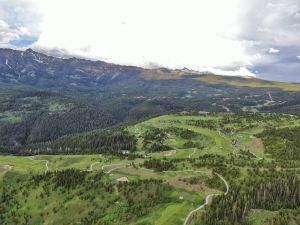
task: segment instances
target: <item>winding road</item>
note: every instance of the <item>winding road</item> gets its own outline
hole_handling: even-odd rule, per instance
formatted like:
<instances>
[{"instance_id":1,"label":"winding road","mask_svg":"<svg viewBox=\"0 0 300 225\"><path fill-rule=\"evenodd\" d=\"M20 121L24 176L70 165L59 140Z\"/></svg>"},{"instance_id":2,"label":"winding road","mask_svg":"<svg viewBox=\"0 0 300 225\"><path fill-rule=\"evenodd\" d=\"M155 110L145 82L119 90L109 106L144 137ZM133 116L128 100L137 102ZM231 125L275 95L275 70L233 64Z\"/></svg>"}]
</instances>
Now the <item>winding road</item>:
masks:
<instances>
[{"instance_id":1,"label":"winding road","mask_svg":"<svg viewBox=\"0 0 300 225\"><path fill-rule=\"evenodd\" d=\"M213 196L216 196L220 194L208 194L205 199L205 203L201 205L197 208L193 210L190 212L189 213L186 218L183 225L187 225L190 219L190 218L194 213L203 208L207 205L209 204L210 200ZM123 168L129 165L127 164L108 164L110 165L106 165L102 166L102 170L107 174L111 173L111 172L120 168ZM215 173L224 183L226 187L226 193L225 191L223 195L227 195L229 191L229 185L225 178L221 175L217 173ZM163 171L166 172L193 172L202 173L205 171L187 170L183 170L181 171ZM118 166L106 171L104 171L105 167L116 166ZM146 168L141 168L144 169ZM145 169L148 170L150 169Z\"/></svg>"},{"instance_id":2,"label":"winding road","mask_svg":"<svg viewBox=\"0 0 300 225\"><path fill-rule=\"evenodd\" d=\"M187 225L190 219L190 218L194 213L203 208L207 205L209 204L210 200L213 196L216 196L220 194L208 194L205 199L205 203L201 205L197 208L191 211L187 216L184 222L184 225ZM100 168L105 172L103 173L109 174L115 170L128 166L130 164L110 164L108 165L104 165ZM36 160L33 155L29 157L25 157L31 160L33 160L43 162L45 163L45 174L48 170L49 172L49 165L48 167L49 161L47 160ZM224 183L226 186L226 191L223 195L227 195L229 190L229 185L225 178L220 175L221 174L215 173ZM180 171L163 171L166 172L205 172L203 171L187 170L184 170ZM101 162L95 162L91 164L88 170L88 171L92 171L93 170L93 166L100 163ZM107 171L105 171L105 168L110 167L112 166L117 166L113 168L112 168Z\"/></svg>"},{"instance_id":3,"label":"winding road","mask_svg":"<svg viewBox=\"0 0 300 225\"><path fill-rule=\"evenodd\" d=\"M209 204L209 200L214 196L220 195L218 194L210 194L206 196L205 203L201 205L197 208L191 211L187 216L184 222L184 225L187 225L190 219L190 218L194 213L203 208L207 205ZM224 183L226 187L226 192L224 193L225 197L228 193L229 191L229 185L227 181L226 181L224 177L223 178L220 174L216 173L215 173Z\"/></svg>"}]
</instances>

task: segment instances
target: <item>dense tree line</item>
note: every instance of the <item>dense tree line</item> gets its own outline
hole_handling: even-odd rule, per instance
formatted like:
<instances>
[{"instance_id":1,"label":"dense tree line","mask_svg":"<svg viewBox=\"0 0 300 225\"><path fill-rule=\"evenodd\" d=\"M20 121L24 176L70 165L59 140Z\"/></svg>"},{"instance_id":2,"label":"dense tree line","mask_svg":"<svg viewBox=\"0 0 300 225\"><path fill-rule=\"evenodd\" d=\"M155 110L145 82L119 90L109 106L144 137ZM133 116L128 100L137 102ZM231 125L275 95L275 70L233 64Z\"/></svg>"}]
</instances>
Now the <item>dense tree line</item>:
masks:
<instances>
[{"instance_id":1,"label":"dense tree line","mask_svg":"<svg viewBox=\"0 0 300 225\"><path fill-rule=\"evenodd\" d=\"M169 127L164 129L156 128L149 128L145 133L143 136L143 147L149 151L151 152L166 151L171 149L172 148L164 144L165 141L168 137L168 135L172 134L181 138L189 140L199 136L200 141L204 137L195 132L188 129L186 129L175 127ZM201 144L188 141L185 145L184 147L190 148L195 147L201 147Z\"/></svg>"},{"instance_id":2,"label":"dense tree line","mask_svg":"<svg viewBox=\"0 0 300 225\"><path fill-rule=\"evenodd\" d=\"M195 137L199 135L199 134L191 130L182 128L174 127L169 127L165 129L164 130L168 133L172 133L181 138L186 139L190 139Z\"/></svg>"},{"instance_id":3,"label":"dense tree line","mask_svg":"<svg viewBox=\"0 0 300 225\"><path fill-rule=\"evenodd\" d=\"M157 180L151 179L149 180L138 180L136 181L119 183L117 186L119 192L124 198L125 205L124 209L120 213L121 219L125 221L131 221L136 219L149 213L153 207L160 203L168 202L169 198L165 193L173 189L168 184L164 184L162 180Z\"/></svg>"},{"instance_id":4,"label":"dense tree line","mask_svg":"<svg viewBox=\"0 0 300 225\"><path fill-rule=\"evenodd\" d=\"M201 220L201 224L210 225L222 225L243 224L247 221L245 219L248 213L252 209L256 209L277 210L284 208L294 209L300 206L300 180L294 172L280 171L271 170L267 171L261 171L256 169L248 171L248 176L235 182L230 183L230 190L228 195L223 195L215 197L213 203L209 206L205 212L200 215L194 220L194 224L198 224Z\"/></svg>"},{"instance_id":5,"label":"dense tree line","mask_svg":"<svg viewBox=\"0 0 300 225\"><path fill-rule=\"evenodd\" d=\"M137 140L135 136L130 134L130 133L122 128L115 128L117 129L112 129L96 131L81 134L71 135L60 138L55 141L39 145L32 146L32 150L29 149L25 152L38 153L56 154L59 153L102 153L121 154L128 155L128 152L136 151L136 146Z\"/></svg>"},{"instance_id":6,"label":"dense tree line","mask_svg":"<svg viewBox=\"0 0 300 225\"><path fill-rule=\"evenodd\" d=\"M278 214L277 214L273 217L272 218L267 220L266 223L266 225L285 225L296 224L300 224L300 208L293 210L280 210Z\"/></svg>"},{"instance_id":7,"label":"dense tree line","mask_svg":"<svg viewBox=\"0 0 300 225\"><path fill-rule=\"evenodd\" d=\"M152 152L156 152L169 150L172 149L168 146L164 144L164 143L168 136L166 131L162 129L158 128L149 128L145 133L143 136L143 147L149 151Z\"/></svg>"},{"instance_id":8,"label":"dense tree line","mask_svg":"<svg viewBox=\"0 0 300 225\"><path fill-rule=\"evenodd\" d=\"M279 159L299 160L300 158L300 127L296 127L292 128L286 127L288 128L282 128L278 129L274 128L265 129L262 133L258 134L257 136L262 139L263 143L265 147L266 153L270 153L274 158Z\"/></svg>"},{"instance_id":9,"label":"dense tree line","mask_svg":"<svg viewBox=\"0 0 300 225\"><path fill-rule=\"evenodd\" d=\"M226 157L215 154L205 154L201 156L200 156L197 158L193 159L189 159L189 160L192 164L195 167L199 167L197 168L204 167L208 167L212 168L213 167L222 166L225 162L225 158Z\"/></svg>"},{"instance_id":10,"label":"dense tree line","mask_svg":"<svg viewBox=\"0 0 300 225\"><path fill-rule=\"evenodd\" d=\"M148 159L150 160L145 160L143 164L144 167L150 169L154 169L156 171L160 171L158 172L170 170L175 170L176 168L175 164L172 162L167 160L153 159Z\"/></svg>"},{"instance_id":11,"label":"dense tree line","mask_svg":"<svg viewBox=\"0 0 300 225\"><path fill-rule=\"evenodd\" d=\"M150 128L144 133L143 138L143 145L146 146L150 143L152 142L156 142L162 144L163 144L167 137L167 132L162 129L158 128Z\"/></svg>"}]
</instances>

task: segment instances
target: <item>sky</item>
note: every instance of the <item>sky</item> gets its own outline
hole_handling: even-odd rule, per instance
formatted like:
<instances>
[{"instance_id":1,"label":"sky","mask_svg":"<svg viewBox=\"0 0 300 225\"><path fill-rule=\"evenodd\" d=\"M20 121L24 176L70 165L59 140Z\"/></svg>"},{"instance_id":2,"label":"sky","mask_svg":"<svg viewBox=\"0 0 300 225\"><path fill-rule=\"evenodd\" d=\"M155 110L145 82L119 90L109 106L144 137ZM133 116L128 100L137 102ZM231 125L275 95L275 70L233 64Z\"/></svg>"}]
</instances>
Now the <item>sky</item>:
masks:
<instances>
[{"instance_id":1,"label":"sky","mask_svg":"<svg viewBox=\"0 0 300 225\"><path fill-rule=\"evenodd\" d=\"M264 79L294 82L300 82L300 0L294 0L178 0L23 0L0 0L0 47L7 48L22 49L31 48L57 56L64 56L69 55L127 65L133 65L148 68L166 67L173 69L186 68L201 71L210 71L218 74L229 75L256 76Z\"/></svg>"}]
</instances>

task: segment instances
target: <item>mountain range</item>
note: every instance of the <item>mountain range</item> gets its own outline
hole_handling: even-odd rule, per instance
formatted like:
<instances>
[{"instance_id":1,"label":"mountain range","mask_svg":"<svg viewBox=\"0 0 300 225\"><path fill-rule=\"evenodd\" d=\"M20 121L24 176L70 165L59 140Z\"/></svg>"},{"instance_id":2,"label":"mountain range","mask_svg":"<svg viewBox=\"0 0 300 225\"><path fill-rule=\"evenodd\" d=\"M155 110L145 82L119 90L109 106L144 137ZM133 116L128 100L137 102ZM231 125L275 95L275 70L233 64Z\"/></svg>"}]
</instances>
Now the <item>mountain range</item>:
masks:
<instances>
[{"instance_id":1,"label":"mountain range","mask_svg":"<svg viewBox=\"0 0 300 225\"><path fill-rule=\"evenodd\" d=\"M40 53L30 49L23 51L8 49L0 49L0 147L14 149L42 142L49 142L66 135L110 127L147 118L156 115L187 110L215 112L258 111L295 113L300 111L300 84L282 83L262 80L255 78L220 76L207 72L199 72L186 69L174 70L163 68L147 69L131 66L126 66L97 61L75 58L59 58Z\"/></svg>"}]
</instances>

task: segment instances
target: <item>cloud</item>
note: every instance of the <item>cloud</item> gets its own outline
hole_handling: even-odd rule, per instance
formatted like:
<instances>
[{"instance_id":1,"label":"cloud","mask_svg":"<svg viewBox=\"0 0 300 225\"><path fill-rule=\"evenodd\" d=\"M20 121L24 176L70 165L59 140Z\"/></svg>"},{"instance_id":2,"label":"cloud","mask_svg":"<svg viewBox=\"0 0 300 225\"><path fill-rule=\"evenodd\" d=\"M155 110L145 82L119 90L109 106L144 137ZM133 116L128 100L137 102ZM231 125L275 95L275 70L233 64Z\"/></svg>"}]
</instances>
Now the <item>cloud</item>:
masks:
<instances>
[{"instance_id":1,"label":"cloud","mask_svg":"<svg viewBox=\"0 0 300 225\"><path fill-rule=\"evenodd\" d=\"M271 54L275 54L280 52L280 50L279 49L271 48L269 50L270 55Z\"/></svg>"},{"instance_id":2,"label":"cloud","mask_svg":"<svg viewBox=\"0 0 300 225\"><path fill-rule=\"evenodd\" d=\"M150 67L158 66L172 68L187 68L200 71L209 70L228 75L246 74L272 80L300 81L299 73L300 35L300 0L230 0L226 1L212 0L189 0L188 2L180 0L80 0L72 1L72 8L69 0L0 0L0 47L6 46L20 48L27 46L57 56L67 56L72 55L86 58L103 60L114 63Z\"/></svg>"},{"instance_id":3,"label":"cloud","mask_svg":"<svg viewBox=\"0 0 300 225\"><path fill-rule=\"evenodd\" d=\"M126 0L104 0L74 1L70 9L68 0L43 0L38 3L44 17L43 23L41 25L42 32L38 41L31 47L42 49L65 49L72 54L94 59L105 58L110 62L140 66L155 64L170 68L181 68L185 67L198 70L209 67L224 67L235 64L237 69L250 63L250 57L245 54L241 43L233 39L235 35L237 26L237 0L224 1L212 0L207 1L191 0L187 3L181 0Z\"/></svg>"},{"instance_id":4,"label":"cloud","mask_svg":"<svg viewBox=\"0 0 300 225\"><path fill-rule=\"evenodd\" d=\"M246 43L245 48L247 55L259 55L259 58L251 58L251 64L248 68L254 71L258 71L261 77L272 80L295 81L300 82L300 64L294 55L299 55L300 49L300 44L299 40L300 34L300 2L297 0L287 0L283 1L277 0L253 0L241 3L240 7L241 11L239 20L240 22L239 27L240 27L237 39Z\"/></svg>"},{"instance_id":5,"label":"cloud","mask_svg":"<svg viewBox=\"0 0 300 225\"><path fill-rule=\"evenodd\" d=\"M40 32L39 28L39 24L41 17L38 12L33 1L27 0L0 0L0 47L21 47L30 45L36 41L38 37Z\"/></svg>"},{"instance_id":6,"label":"cloud","mask_svg":"<svg viewBox=\"0 0 300 225\"><path fill-rule=\"evenodd\" d=\"M4 21L2 20L0 20L0 44L7 44L13 39L15 39L19 37L18 32L14 31L15 30L10 29L9 25Z\"/></svg>"},{"instance_id":7,"label":"cloud","mask_svg":"<svg viewBox=\"0 0 300 225\"><path fill-rule=\"evenodd\" d=\"M241 67L235 70L224 69L210 68L206 70L213 72L213 73L218 75L235 76L252 77L256 77L258 75L252 72L248 69L245 67Z\"/></svg>"}]
</instances>

